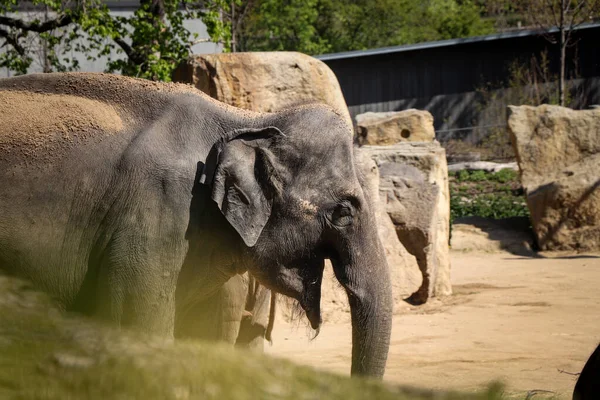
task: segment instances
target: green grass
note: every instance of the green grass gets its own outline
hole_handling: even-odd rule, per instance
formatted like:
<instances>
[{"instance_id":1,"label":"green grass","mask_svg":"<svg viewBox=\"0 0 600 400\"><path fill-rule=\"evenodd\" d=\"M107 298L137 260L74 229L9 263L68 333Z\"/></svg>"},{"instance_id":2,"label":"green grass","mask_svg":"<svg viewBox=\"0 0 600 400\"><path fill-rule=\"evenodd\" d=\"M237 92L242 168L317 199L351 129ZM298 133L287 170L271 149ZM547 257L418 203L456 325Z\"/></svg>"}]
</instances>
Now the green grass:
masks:
<instances>
[{"instance_id":1,"label":"green grass","mask_svg":"<svg viewBox=\"0 0 600 400\"><path fill-rule=\"evenodd\" d=\"M451 218L451 223L457 218L469 216L477 216L487 218L499 219L513 217L525 217L529 216L524 194L517 171L505 169L495 173L491 173L480 170L470 172L465 170L449 174Z\"/></svg>"},{"instance_id":2,"label":"green grass","mask_svg":"<svg viewBox=\"0 0 600 400\"><path fill-rule=\"evenodd\" d=\"M293 363L239 350L235 351L222 345L186 342L167 343L163 340L125 331L120 332L86 319L65 317L53 308L50 301L21 281L0 276L0 399L7 399L286 399L395 399L501 399L501 388L497 386L479 394L447 393L393 386L375 381L355 379L298 366Z\"/></svg>"}]
</instances>

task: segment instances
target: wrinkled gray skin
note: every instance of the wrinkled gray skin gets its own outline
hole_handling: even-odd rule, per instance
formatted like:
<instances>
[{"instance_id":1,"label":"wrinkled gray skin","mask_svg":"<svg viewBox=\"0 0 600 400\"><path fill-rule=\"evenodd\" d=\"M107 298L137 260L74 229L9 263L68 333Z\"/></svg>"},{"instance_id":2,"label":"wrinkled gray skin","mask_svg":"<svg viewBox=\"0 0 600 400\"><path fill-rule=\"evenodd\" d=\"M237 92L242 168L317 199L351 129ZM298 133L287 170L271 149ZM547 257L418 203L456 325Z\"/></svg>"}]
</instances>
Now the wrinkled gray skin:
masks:
<instances>
[{"instance_id":1,"label":"wrinkled gray skin","mask_svg":"<svg viewBox=\"0 0 600 400\"><path fill-rule=\"evenodd\" d=\"M89 95L108 103L117 102L126 122L119 134L82 135L68 146L61 157L40 160L20 151L0 152L0 269L28 278L54 296L66 310L80 311L106 319L117 325L168 336L179 336L176 327L194 326L194 309L221 290L230 278L248 271L265 287L298 300L314 329L321 325L320 296L324 259L331 258L335 275L348 294L352 320L352 374L383 376L391 331L392 301L387 266L367 192L361 188L361 177L354 166L351 133L342 118L324 106L311 106L270 114L246 115L196 94L156 91L140 85L111 87L124 77L105 82L83 74L47 74L0 80L0 89Z\"/></svg>"}]
</instances>

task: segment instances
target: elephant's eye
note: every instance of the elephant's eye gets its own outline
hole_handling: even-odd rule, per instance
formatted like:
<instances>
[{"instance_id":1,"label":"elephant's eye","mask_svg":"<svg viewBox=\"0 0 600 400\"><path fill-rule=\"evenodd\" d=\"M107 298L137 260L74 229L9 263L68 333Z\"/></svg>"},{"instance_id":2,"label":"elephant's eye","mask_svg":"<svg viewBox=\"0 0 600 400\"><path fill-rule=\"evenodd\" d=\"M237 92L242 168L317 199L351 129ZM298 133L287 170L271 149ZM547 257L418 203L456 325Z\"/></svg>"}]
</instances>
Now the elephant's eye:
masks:
<instances>
[{"instance_id":1,"label":"elephant's eye","mask_svg":"<svg viewBox=\"0 0 600 400\"><path fill-rule=\"evenodd\" d=\"M352 206L348 202L343 202L337 206L334 210L332 214L332 221L336 226L343 227L351 225L353 221L353 214L354 214Z\"/></svg>"}]
</instances>

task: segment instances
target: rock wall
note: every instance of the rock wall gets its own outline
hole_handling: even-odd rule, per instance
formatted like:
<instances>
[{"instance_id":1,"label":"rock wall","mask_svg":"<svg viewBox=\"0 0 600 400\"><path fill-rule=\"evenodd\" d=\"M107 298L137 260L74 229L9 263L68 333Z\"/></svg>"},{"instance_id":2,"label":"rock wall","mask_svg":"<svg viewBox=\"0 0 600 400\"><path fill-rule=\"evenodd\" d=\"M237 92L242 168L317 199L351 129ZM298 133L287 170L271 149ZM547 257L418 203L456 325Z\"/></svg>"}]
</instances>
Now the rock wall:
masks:
<instances>
[{"instance_id":1,"label":"rock wall","mask_svg":"<svg viewBox=\"0 0 600 400\"><path fill-rule=\"evenodd\" d=\"M600 109L577 111L557 106L543 105L538 107L525 106L509 107L508 127L521 173L522 184L525 189L533 227L539 247L543 250L569 250L596 251L600 249Z\"/></svg>"},{"instance_id":2,"label":"rock wall","mask_svg":"<svg viewBox=\"0 0 600 400\"><path fill-rule=\"evenodd\" d=\"M417 278L414 273L414 268L404 268L404 272L413 271L404 277L406 282L422 281L406 300L413 304L422 304L433 296L442 296L451 294L449 251L449 220L450 214L449 201L448 170L445 151L436 141L432 115L428 111L410 109L402 111L379 113L369 112L356 116L357 142L365 146L360 149L367 153L376 163L379 169L380 183L381 207L386 215L379 224L385 249L396 249L398 241L415 257L421 276ZM392 227L396 234L396 238L388 234L389 230L386 226Z\"/></svg>"},{"instance_id":3,"label":"rock wall","mask_svg":"<svg viewBox=\"0 0 600 400\"><path fill-rule=\"evenodd\" d=\"M370 198L375 199L375 215L377 222L379 235L383 245L386 257L390 270L390 276L394 301L394 306L396 310L405 306L404 299L418 289L422 283L422 275L415 259L399 241L394 224L387 212L381 193L382 180L380 178L380 171L371 153L363 148L358 148L355 152L357 166L364 175L368 183L366 186L370 193Z\"/></svg>"}]
</instances>

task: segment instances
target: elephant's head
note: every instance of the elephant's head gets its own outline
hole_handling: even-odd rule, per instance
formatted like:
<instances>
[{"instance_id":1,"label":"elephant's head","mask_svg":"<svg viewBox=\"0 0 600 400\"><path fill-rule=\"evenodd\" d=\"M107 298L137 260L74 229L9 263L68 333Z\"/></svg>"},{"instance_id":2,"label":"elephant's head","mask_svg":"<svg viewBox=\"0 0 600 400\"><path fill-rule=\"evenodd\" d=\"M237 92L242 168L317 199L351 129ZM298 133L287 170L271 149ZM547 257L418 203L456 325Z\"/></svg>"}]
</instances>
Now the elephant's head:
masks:
<instances>
[{"instance_id":1,"label":"elephant's head","mask_svg":"<svg viewBox=\"0 0 600 400\"><path fill-rule=\"evenodd\" d=\"M320 301L324 259L331 259L335 275L347 293L351 310L353 331L352 374L382 376L385 368L391 328L392 300L386 260L377 232L373 206L354 162L352 139L349 128L342 118L324 106L313 106L276 114L267 118L263 127L235 131L227 139L213 147L206 164L204 181L212 184L212 197L225 217L243 239L252 260L248 268L261 283L273 290L298 300L315 330L321 324Z\"/></svg>"}]
</instances>

